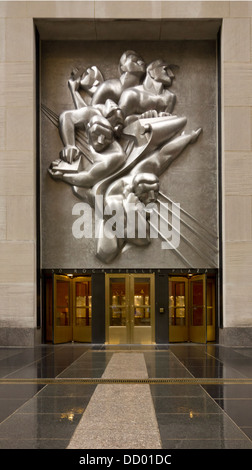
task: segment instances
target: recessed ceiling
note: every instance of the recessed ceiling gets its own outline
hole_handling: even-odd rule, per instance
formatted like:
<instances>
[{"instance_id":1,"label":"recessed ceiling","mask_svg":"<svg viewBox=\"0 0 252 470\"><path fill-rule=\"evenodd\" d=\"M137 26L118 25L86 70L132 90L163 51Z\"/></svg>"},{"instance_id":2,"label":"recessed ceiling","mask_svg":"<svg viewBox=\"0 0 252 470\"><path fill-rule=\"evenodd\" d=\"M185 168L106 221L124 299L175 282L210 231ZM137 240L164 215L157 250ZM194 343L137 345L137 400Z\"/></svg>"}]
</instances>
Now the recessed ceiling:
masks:
<instances>
[{"instance_id":1,"label":"recessed ceiling","mask_svg":"<svg viewBox=\"0 0 252 470\"><path fill-rule=\"evenodd\" d=\"M137 40L212 40L216 38L221 25L221 20L216 19L204 20L124 20L101 20L61 19L35 19L34 21L40 36L41 40Z\"/></svg>"}]
</instances>

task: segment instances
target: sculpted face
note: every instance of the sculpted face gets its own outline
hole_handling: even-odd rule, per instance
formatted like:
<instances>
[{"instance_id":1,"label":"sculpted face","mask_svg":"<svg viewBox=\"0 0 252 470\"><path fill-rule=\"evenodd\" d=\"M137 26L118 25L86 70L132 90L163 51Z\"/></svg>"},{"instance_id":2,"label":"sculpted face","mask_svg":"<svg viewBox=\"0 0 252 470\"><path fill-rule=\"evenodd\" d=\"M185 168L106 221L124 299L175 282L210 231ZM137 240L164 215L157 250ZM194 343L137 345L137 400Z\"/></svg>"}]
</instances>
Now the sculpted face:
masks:
<instances>
[{"instance_id":1,"label":"sculpted face","mask_svg":"<svg viewBox=\"0 0 252 470\"><path fill-rule=\"evenodd\" d=\"M175 77L172 71L167 64L160 61L161 62L158 62L150 68L149 73L152 78L156 81L162 83L167 86L171 86L172 82Z\"/></svg>"},{"instance_id":2,"label":"sculpted face","mask_svg":"<svg viewBox=\"0 0 252 470\"><path fill-rule=\"evenodd\" d=\"M91 88L93 85L96 79L95 76L95 71L91 68L87 68L89 69L86 69L81 78L81 82L80 83L82 88L87 89Z\"/></svg>"},{"instance_id":3,"label":"sculpted face","mask_svg":"<svg viewBox=\"0 0 252 470\"><path fill-rule=\"evenodd\" d=\"M104 125L103 121L95 120L91 124L88 130L89 134L89 139L90 143L94 149L98 152L102 152L104 150L113 142L114 138L113 134L113 130L111 126Z\"/></svg>"},{"instance_id":4,"label":"sculpted face","mask_svg":"<svg viewBox=\"0 0 252 470\"><path fill-rule=\"evenodd\" d=\"M142 75L145 71L145 63L141 57L137 54L133 53L126 58L121 65L121 69L123 72L127 72L135 74L139 74Z\"/></svg>"},{"instance_id":5,"label":"sculpted face","mask_svg":"<svg viewBox=\"0 0 252 470\"><path fill-rule=\"evenodd\" d=\"M139 200L145 205L155 203L158 197L159 188L159 184L157 182L155 183L148 183L144 182L146 183L139 183L135 188L135 193Z\"/></svg>"},{"instance_id":6,"label":"sculpted face","mask_svg":"<svg viewBox=\"0 0 252 470\"><path fill-rule=\"evenodd\" d=\"M103 78L101 73L97 67L96 66L92 66L92 67L87 68L82 75L80 83L81 87L88 90L94 86L96 83L96 86L103 81Z\"/></svg>"},{"instance_id":7,"label":"sculpted face","mask_svg":"<svg viewBox=\"0 0 252 470\"><path fill-rule=\"evenodd\" d=\"M123 128L124 120L122 112L118 105L113 101L109 99L107 99L105 105L105 110L104 114L106 118L114 129L114 130L118 136L121 134Z\"/></svg>"}]
</instances>

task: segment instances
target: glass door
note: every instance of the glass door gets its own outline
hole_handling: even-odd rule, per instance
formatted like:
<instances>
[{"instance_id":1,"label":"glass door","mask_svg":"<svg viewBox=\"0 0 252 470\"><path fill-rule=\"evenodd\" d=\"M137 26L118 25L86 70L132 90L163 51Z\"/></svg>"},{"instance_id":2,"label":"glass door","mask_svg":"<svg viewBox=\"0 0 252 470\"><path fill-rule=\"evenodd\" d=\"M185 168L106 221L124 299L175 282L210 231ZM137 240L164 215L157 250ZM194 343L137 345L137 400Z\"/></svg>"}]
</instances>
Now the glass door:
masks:
<instances>
[{"instance_id":1,"label":"glass door","mask_svg":"<svg viewBox=\"0 0 252 470\"><path fill-rule=\"evenodd\" d=\"M181 342L188 341L188 337L189 333L188 328L188 279L185 277L170 277L169 280L169 342Z\"/></svg>"},{"instance_id":2,"label":"glass door","mask_svg":"<svg viewBox=\"0 0 252 470\"><path fill-rule=\"evenodd\" d=\"M215 341L216 334L215 331L215 278L213 277L207 277L207 287L206 285L207 295L207 341Z\"/></svg>"},{"instance_id":3,"label":"glass door","mask_svg":"<svg viewBox=\"0 0 252 470\"><path fill-rule=\"evenodd\" d=\"M130 313L130 324L131 328L130 335L131 343L138 344L152 344L155 340L154 317L154 274L149 275L147 274L138 275L132 274L130 277L130 296L133 301L132 307Z\"/></svg>"},{"instance_id":4,"label":"glass door","mask_svg":"<svg viewBox=\"0 0 252 470\"><path fill-rule=\"evenodd\" d=\"M155 338L154 323L154 275L120 274L106 274L106 341L110 344L148 344L154 342Z\"/></svg>"},{"instance_id":5,"label":"glass door","mask_svg":"<svg viewBox=\"0 0 252 470\"><path fill-rule=\"evenodd\" d=\"M73 341L80 342L91 342L91 330L92 308L91 282L91 278L85 277L78 277L72 279L73 299Z\"/></svg>"},{"instance_id":6,"label":"glass door","mask_svg":"<svg viewBox=\"0 0 252 470\"><path fill-rule=\"evenodd\" d=\"M206 278L205 274L200 276L193 276L190 280L189 285L190 283L190 330L189 334L190 338L190 341L197 343L206 343L207 339L206 318Z\"/></svg>"},{"instance_id":7,"label":"glass door","mask_svg":"<svg viewBox=\"0 0 252 470\"><path fill-rule=\"evenodd\" d=\"M175 277L169 277L169 342L187 342L204 343L215 340L215 277L209 277L205 275L194 275Z\"/></svg>"},{"instance_id":8,"label":"glass door","mask_svg":"<svg viewBox=\"0 0 252 470\"><path fill-rule=\"evenodd\" d=\"M72 301L71 294L71 280L67 276L59 275L54 275L54 285L53 296L54 300L53 327L53 340L54 344L68 342L72 341L72 318L71 305Z\"/></svg>"},{"instance_id":9,"label":"glass door","mask_svg":"<svg viewBox=\"0 0 252 470\"><path fill-rule=\"evenodd\" d=\"M129 300L128 277L120 274L115 275L106 275L105 280L106 284L106 341L110 344L124 344L128 343L130 339L129 332Z\"/></svg>"},{"instance_id":10,"label":"glass door","mask_svg":"<svg viewBox=\"0 0 252 470\"><path fill-rule=\"evenodd\" d=\"M54 275L53 290L53 312L52 337L52 341L54 344L70 342L74 341L79 342L91 342L92 301L91 288L91 277L75 277L64 275ZM47 321L49 331L50 321L50 317L48 314Z\"/></svg>"}]
</instances>

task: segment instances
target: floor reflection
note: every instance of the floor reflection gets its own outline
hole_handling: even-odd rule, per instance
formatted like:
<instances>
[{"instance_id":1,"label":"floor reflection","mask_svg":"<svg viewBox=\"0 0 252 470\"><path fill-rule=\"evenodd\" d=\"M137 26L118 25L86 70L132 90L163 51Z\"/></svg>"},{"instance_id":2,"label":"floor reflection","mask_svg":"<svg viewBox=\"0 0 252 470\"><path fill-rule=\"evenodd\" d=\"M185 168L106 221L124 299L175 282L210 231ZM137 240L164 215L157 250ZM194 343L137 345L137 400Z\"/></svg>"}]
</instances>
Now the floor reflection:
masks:
<instances>
[{"instance_id":1,"label":"floor reflection","mask_svg":"<svg viewBox=\"0 0 252 470\"><path fill-rule=\"evenodd\" d=\"M66 448L96 388L95 384L74 383L74 378L98 378L102 376L113 355L122 352L131 352L143 354L149 378L181 379L180 383L159 383L154 381L150 388L163 448L168 449L180 448L239 449L252 448L252 348L231 348L213 344L203 345L182 344L141 346L133 346L79 345L42 346L35 348L0 348L0 449L15 448ZM21 383L24 378L38 379L42 378L73 379L69 384L56 382L51 384ZM3 378L21 379L18 384L5 384L1 382ZM215 383L200 383L201 378L216 379ZM234 379L234 383L225 383L225 379ZM248 383L243 383L242 379L248 379Z\"/></svg>"}]
</instances>

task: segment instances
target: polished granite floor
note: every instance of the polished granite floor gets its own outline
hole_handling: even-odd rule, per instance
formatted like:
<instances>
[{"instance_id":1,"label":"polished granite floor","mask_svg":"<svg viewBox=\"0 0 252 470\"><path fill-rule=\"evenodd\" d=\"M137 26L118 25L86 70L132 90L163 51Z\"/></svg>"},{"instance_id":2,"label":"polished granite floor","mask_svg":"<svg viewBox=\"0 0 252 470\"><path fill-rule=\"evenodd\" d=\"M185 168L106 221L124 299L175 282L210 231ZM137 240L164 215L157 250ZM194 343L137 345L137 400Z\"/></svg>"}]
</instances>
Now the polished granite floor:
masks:
<instances>
[{"instance_id":1,"label":"polished granite floor","mask_svg":"<svg viewBox=\"0 0 252 470\"><path fill-rule=\"evenodd\" d=\"M0 449L66 449L99 383L94 380L102 377L112 357L123 352L141 354L144 359L149 380L146 384L150 390L158 427L162 449L252 449L252 348L225 347L213 344L204 345L184 344L141 346L119 346L67 344L65 345L44 345L34 348L0 348ZM130 388L134 385L121 381L121 386ZM124 376L120 370L120 378Z\"/></svg>"}]
</instances>

